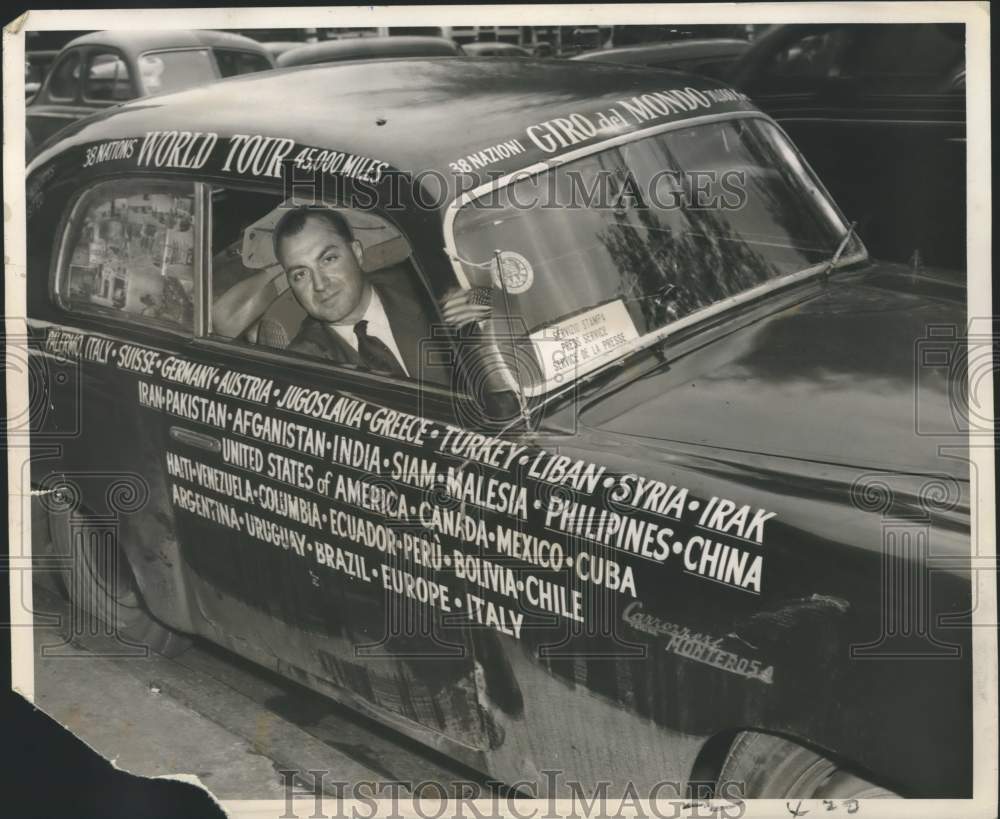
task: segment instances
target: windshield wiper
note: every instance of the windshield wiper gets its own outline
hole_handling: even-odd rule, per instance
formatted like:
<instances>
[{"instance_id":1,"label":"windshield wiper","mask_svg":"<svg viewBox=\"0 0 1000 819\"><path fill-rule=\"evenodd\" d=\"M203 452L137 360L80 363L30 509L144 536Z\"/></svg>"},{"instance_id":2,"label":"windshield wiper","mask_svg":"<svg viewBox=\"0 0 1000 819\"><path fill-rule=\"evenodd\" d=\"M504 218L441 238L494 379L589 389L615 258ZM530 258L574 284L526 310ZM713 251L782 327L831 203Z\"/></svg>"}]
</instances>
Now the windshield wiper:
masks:
<instances>
[{"instance_id":1,"label":"windshield wiper","mask_svg":"<svg viewBox=\"0 0 1000 819\"><path fill-rule=\"evenodd\" d=\"M833 254L826 263L822 271L821 276L826 279L839 261L841 257L852 237L856 236L855 230L857 222L853 221L849 224L845 233Z\"/></svg>"},{"instance_id":2,"label":"windshield wiper","mask_svg":"<svg viewBox=\"0 0 1000 819\"><path fill-rule=\"evenodd\" d=\"M622 293L624 303L631 303L649 300L656 300L659 304L666 300L677 288L677 284L668 284L655 291L641 296L625 298Z\"/></svg>"}]
</instances>

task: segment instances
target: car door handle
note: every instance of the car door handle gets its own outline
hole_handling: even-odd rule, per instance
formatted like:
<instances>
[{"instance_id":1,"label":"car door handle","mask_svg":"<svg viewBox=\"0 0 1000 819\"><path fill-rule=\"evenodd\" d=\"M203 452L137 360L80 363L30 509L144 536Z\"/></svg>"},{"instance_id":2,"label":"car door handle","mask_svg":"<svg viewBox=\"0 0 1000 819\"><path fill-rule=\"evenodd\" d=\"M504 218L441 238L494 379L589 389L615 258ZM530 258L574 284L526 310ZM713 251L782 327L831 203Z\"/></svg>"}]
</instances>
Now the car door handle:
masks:
<instances>
[{"instance_id":1,"label":"car door handle","mask_svg":"<svg viewBox=\"0 0 1000 819\"><path fill-rule=\"evenodd\" d=\"M169 427L169 434L171 438L179 442L200 448L216 454L221 451L221 442L218 438L208 435L176 426Z\"/></svg>"}]
</instances>

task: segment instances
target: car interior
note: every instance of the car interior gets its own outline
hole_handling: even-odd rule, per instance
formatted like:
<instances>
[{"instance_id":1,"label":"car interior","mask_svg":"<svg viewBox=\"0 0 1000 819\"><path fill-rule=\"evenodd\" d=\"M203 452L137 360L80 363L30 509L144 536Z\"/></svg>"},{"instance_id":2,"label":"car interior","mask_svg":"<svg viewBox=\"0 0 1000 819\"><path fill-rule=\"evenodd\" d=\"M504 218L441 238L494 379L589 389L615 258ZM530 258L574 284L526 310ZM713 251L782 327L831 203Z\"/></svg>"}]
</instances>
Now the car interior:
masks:
<instances>
[{"instance_id":1,"label":"car interior","mask_svg":"<svg viewBox=\"0 0 1000 819\"><path fill-rule=\"evenodd\" d=\"M213 255L213 329L220 335L239 339L255 345L283 350L294 339L306 315L286 282L283 270L273 253L272 236L273 228L290 203L274 197L217 190L213 194L213 247L222 247ZM351 226L354 236L363 246L363 270L368 275L396 265L407 264L412 268L410 247L407 241L395 227L377 216L347 208L334 208L342 213ZM262 205L268 210L247 225L241 214L258 212ZM256 302L256 308L247 310L246 300Z\"/></svg>"}]
</instances>

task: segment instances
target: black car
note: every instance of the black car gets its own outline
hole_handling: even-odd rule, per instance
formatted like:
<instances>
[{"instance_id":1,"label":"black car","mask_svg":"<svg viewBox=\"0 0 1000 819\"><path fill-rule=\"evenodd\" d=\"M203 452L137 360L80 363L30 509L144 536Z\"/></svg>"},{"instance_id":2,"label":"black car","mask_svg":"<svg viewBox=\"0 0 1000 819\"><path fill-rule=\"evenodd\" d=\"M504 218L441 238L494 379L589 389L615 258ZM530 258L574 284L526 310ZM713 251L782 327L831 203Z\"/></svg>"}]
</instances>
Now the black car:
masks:
<instances>
[{"instance_id":1,"label":"black car","mask_svg":"<svg viewBox=\"0 0 1000 819\"><path fill-rule=\"evenodd\" d=\"M966 252L966 122L964 26L939 24L830 24L777 26L754 43L730 79L785 128L831 190L874 254L899 261L964 267Z\"/></svg>"},{"instance_id":2,"label":"black car","mask_svg":"<svg viewBox=\"0 0 1000 819\"><path fill-rule=\"evenodd\" d=\"M660 43L648 43L639 45L604 49L588 52L569 58L575 60L635 65L675 70L722 79L726 78L749 47L749 42L744 39L685 39Z\"/></svg>"},{"instance_id":3,"label":"black car","mask_svg":"<svg viewBox=\"0 0 1000 819\"><path fill-rule=\"evenodd\" d=\"M75 38L61 50L43 84L26 107L27 156L46 140L69 123L128 100L213 82L221 78L272 69L274 60L258 42L239 35L207 30L162 30L158 31L98 31Z\"/></svg>"},{"instance_id":4,"label":"black car","mask_svg":"<svg viewBox=\"0 0 1000 819\"><path fill-rule=\"evenodd\" d=\"M464 44L461 48L464 54L472 56L486 57L490 56L509 57L530 57L535 56L531 50L515 44L502 42L473 42Z\"/></svg>"},{"instance_id":5,"label":"black car","mask_svg":"<svg viewBox=\"0 0 1000 819\"><path fill-rule=\"evenodd\" d=\"M308 44L282 52L277 58L276 63L279 68L304 65L348 61L411 57L444 57L462 55L462 49L451 40L439 37L402 35L387 37L361 37Z\"/></svg>"},{"instance_id":6,"label":"black car","mask_svg":"<svg viewBox=\"0 0 1000 819\"><path fill-rule=\"evenodd\" d=\"M556 795L572 780L590 792L601 782L679 797L694 779L715 782L719 798L969 797L973 782L969 466L954 415L964 385L963 338L934 330L965 322L964 275L874 261L786 134L742 94L711 78L584 62L465 58L375 60L261 73L126 105L74 125L28 167L27 304L33 363L49 372L32 418L33 550L46 567L69 567L72 600L160 650L178 650L194 634L289 676L501 781ZM382 351L396 368L366 363L360 348L375 319L344 324L324 311L346 295L382 313ZM493 312L456 333L443 319L455 294ZM933 571L933 594L910 593ZM304 256L279 258L293 240ZM349 264L350 281L325 274Z\"/></svg>"}]
</instances>

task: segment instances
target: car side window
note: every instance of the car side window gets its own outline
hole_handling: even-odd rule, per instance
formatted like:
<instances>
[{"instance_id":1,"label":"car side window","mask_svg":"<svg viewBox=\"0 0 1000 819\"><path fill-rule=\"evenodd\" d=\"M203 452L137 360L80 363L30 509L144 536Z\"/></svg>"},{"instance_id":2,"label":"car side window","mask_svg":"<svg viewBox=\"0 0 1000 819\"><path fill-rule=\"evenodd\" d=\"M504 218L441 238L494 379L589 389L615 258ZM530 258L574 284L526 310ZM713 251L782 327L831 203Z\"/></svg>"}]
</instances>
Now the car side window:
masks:
<instances>
[{"instance_id":1,"label":"car side window","mask_svg":"<svg viewBox=\"0 0 1000 819\"><path fill-rule=\"evenodd\" d=\"M53 70L48 89L48 96L54 100L74 100L77 95L79 81L80 59L80 51L73 51L63 57Z\"/></svg>"},{"instance_id":2,"label":"car side window","mask_svg":"<svg viewBox=\"0 0 1000 819\"><path fill-rule=\"evenodd\" d=\"M119 55L110 52L93 55L89 61L84 84L84 98L92 101L107 102L125 101L135 97L128 67Z\"/></svg>"},{"instance_id":3,"label":"car side window","mask_svg":"<svg viewBox=\"0 0 1000 819\"><path fill-rule=\"evenodd\" d=\"M222 49L214 49L221 77L228 77L268 70L272 67L267 58L259 54L234 50Z\"/></svg>"},{"instance_id":4,"label":"car side window","mask_svg":"<svg viewBox=\"0 0 1000 819\"><path fill-rule=\"evenodd\" d=\"M101 314L176 329L191 330L193 322L193 295L196 252L195 193L193 183L138 180L114 180L94 186L78 200L66 225L57 273L57 293L60 303L70 311Z\"/></svg>"},{"instance_id":5,"label":"car side window","mask_svg":"<svg viewBox=\"0 0 1000 819\"><path fill-rule=\"evenodd\" d=\"M428 350L425 339L432 341L437 312L412 263L410 243L393 224L369 211L335 206L294 208L279 197L218 188L212 194L211 334L234 342L347 367L372 371L402 379L447 383L448 373ZM275 254L275 232L282 253Z\"/></svg>"},{"instance_id":6,"label":"car side window","mask_svg":"<svg viewBox=\"0 0 1000 819\"><path fill-rule=\"evenodd\" d=\"M759 79L750 93L791 93L816 90L816 82L842 76L844 56L853 38L850 30L846 27L837 27L805 35L797 39L775 52L765 66Z\"/></svg>"}]
</instances>

